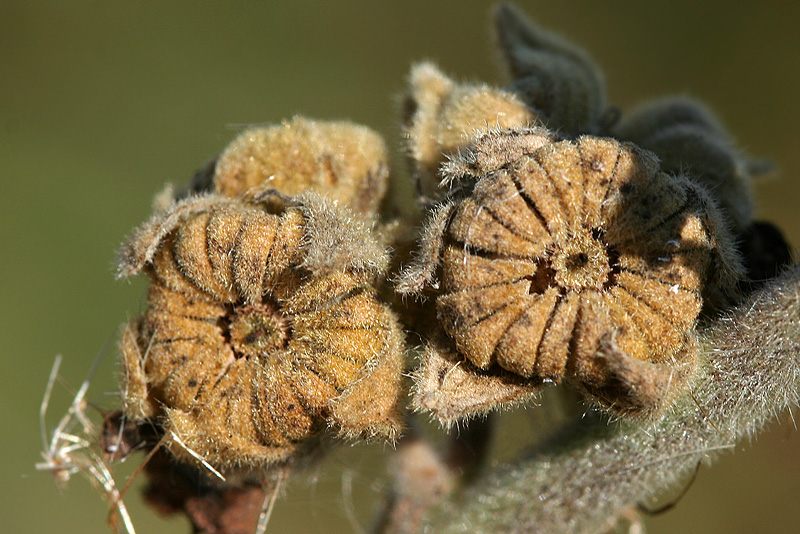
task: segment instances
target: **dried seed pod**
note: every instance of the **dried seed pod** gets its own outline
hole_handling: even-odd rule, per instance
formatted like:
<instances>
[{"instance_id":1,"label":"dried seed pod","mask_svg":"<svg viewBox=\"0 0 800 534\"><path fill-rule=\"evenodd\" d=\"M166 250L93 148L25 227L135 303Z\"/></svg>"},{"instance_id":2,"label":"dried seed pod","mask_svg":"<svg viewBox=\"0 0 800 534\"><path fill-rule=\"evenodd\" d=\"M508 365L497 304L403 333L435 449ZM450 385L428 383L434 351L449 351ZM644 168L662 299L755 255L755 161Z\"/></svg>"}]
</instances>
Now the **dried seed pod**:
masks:
<instances>
[{"instance_id":1,"label":"dried seed pod","mask_svg":"<svg viewBox=\"0 0 800 534\"><path fill-rule=\"evenodd\" d=\"M623 118L613 131L615 137L630 141L657 154L663 170L670 173L681 173L705 187L715 199L735 235L741 234L752 222L754 207L749 163L735 148L724 128L706 107L692 99L677 97L664 99L645 105Z\"/></svg>"},{"instance_id":2,"label":"dried seed pod","mask_svg":"<svg viewBox=\"0 0 800 534\"><path fill-rule=\"evenodd\" d=\"M517 128L538 123L538 117L514 94L482 84L459 84L447 77L432 63L421 63L411 69L409 94L406 99L406 136L408 140L408 152L415 163L419 192L426 196L434 196L438 181L436 177L442 163L471 141L472 137L486 130Z\"/></svg>"},{"instance_id":3,"label":"dried seed pod","mask_svg":"<svg viewBox=\"0 0 800 534\"><path fill-rule=\"evenodd\" d=\"M577 382L602 403L623 411L654 411L666 400L663 388L641 386L656 383L653 367L641 367L641 362L656 365L693 362L691 332L704 303L709 310L734 290L742 271L717 210L703 189L689 180L660 172L656 158L644 150L609 139L586 136L541 146L541 135L528 133L536 150L506 158L495 156L487 167L477 161L488 146L501 147L506 137L519 147L522 132L490 133L446 167L445 174L457 170L461 175L451 179L475 183L467 198L453 204L440 232L431 232L422 249L441 251L439 257L421 256L418 261L435 261L441 265L441 286L436 301L440 323L459 353L476 368L490 371L497 367L529 379L532 386L568 378ZM488 169L488 174L472 175L474 169ZM415 265L406 272L420 271Z\"/></svg>"},{"instance_id":4,"label":"dried seed pod","mask_svg":"<svg viewBox=\"0 0 800 534\"><path fill-rule=\"evenodd\" d=\"M508 4L499 4L495 12L495 28L500 45L514 80L508 89L517 95L542 118L548 128L565 133L581 133L594 132L600 124L607 107L604 78L600 70L584 50L533 23L515 6Z\"/></svg>"},{"instance_id":5,"label":"dried seed pod","mask_svg":"<svg viewBox=\"0 0 800 534\"><path fill-rule=\"evenodd\" d=\"M386 266L386 252L367 227L347 211L309 193L275 211L266 204L212 196L185 199L143 226L121 252L120 273L127 276L144 270L151 279L146 313L125 327L121 347L125 372L126 414L135 420L158 417L169 441L169 449L177 458L192 462L198 457L215 468L262 467L284 460L327 427L336 428L341 436L395 438L401 425L398 408L403 352L401 333L396 320L371 284ZM339 245L352 248L344 254L326 254Z\"/></svg>"},{"instance_id":6,"label":"dried seed pod","mask_svg":"<svg viewBox=\"0 0 800 534\"><path fill-rule=\"evenodd\" d=\"M198 172L191 188L194 192L211 191L230 197L237 197L253 190L276 190L284 195L293 196L308 191L324 194L328 199L341 201L357 212L371 214L377 211L388 186L388 157L385 144L380 135L368 128L347 121L334 122L316 121L300 117L295 118L280 125L249 129L240 134L223 152L215 163Z\"/></svg>"}]
</instances>

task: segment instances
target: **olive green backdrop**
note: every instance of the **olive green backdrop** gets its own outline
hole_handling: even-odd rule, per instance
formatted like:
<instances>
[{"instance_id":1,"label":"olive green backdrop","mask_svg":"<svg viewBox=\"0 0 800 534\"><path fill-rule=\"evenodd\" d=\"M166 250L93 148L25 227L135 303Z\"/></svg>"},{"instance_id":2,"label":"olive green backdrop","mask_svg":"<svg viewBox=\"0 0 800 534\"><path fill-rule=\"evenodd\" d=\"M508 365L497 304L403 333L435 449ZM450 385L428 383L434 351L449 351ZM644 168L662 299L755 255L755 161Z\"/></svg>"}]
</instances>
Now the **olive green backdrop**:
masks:
<instances>
[{"instance_id":1,"label":"olive green backdrop","mask_svg":"<svg viewBox=\"0 0 800 534\"><path fill-rule=\"evenodd\" d=\"M246 124L275 122L298 113L321 119L348 118L380 130L398 153L401 143L395 109L410 63L430 58L456 77L502 83L488 31L488 2L397 2L390 4L344 2L248 3L152 2L41 2L6 0L0 4L0 336L1 521L3 532L105 532L105 505L82 479L60 494L47 474L33 470L41 448L37 420L40 399L54 355L64 354L63 377L77 388L96 355L106 346L107 355L88 396L101 407L113 407L117 371L114 345L117 326L140 309L144 283L113 280L113 253L128 231L148 216L151 196L167 181L183 183ZM774 1L732 11L727 2L519 2L534 18L585 46L606 70L611 101L626 109L643 99L670 93L688 93L709 102L749 154L771 158L781 170L758 185L759 215L779 223L794 244L800 244L798 210L800 162L797 129L800 124L800 32L797 28L800 7ZM697 481L675 510L648 521L648 532L796 532L800 530L800 437L786 412L769 432L725 457L712 468L702 467ZM369 521L374 495L387 487L381 464L382 447L346 446L293 482L275 510L270 531L324 532L355 529ZM160 519L142 506L136 485L127 500L140 532L189 532L183 519ZM58 385L52 415L63 412L70 396ZM405 170L398 158L394 177L403 180Z\"/></svg>"}]
</instances>

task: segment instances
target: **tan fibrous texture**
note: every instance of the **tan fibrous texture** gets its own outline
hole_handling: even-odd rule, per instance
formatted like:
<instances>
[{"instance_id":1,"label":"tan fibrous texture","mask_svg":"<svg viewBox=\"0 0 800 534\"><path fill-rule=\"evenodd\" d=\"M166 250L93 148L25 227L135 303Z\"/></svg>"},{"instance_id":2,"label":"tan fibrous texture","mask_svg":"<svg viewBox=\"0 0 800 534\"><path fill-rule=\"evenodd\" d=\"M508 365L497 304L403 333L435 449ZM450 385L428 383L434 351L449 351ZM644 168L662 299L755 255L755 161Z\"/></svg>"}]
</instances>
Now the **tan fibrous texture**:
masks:
<instances>
[{"instance_id":1,"label":"tan fibrous texture","mask_svg":"<svg viewBox=\"0 0 800 534\"><path fill-rule=\"evenodd\" d=\"M445 169L466 174L452 180L476 183L470 194L454 204L442 232L428 237L438 243L439 257L418 259L441 262L441 287L435 292L439 321L461 355L478 369L490 370L497 367L528 379L534 385L570 378L601 402L623 412L647 411L666 400L666 386L686 374L683 366L693 364L695 350L691 332L704 304L709 311L722 304L742 274L718 211L703 189L688 180L662 173L653 154L611 139L588 136L541 145L541 135L527 133L536 148L499 166L482 166L474 160L486 147L472 146ZM502 146L504 137L519 145L521 132L499 132L483 137L487 146ZM487 175L469 177L470 169L489 170ZM417 386L418 401L424 397ZM435 249L430 242L421 248ZM426 395L437 391L424 388Z\"/></svg>"},{"instance_id":2,"label":"tan fibrous texture","mask_svg":"<svg viewBox=\"0 0 800 534\"><path fill-rule=\"evenodd\" d=\"M415 165L419 190L424 195L434 197L438 180L437 175L440 167L447 157L452 156L469 143L474 136L486 130L518 128L539 123L538 116L533 112L514 94L482 84L458 83L449 78L431 63L420 63L412 68L406 102L407 110L405 134L408 141L407 149Z\"/></svg>"},{"instance_id":3,"label":"tan fibrous texture","mask_svg":"<svg viewBox=\"0 0 800 534\"><path fill-rule=\"evenodd\" d=\"M345 121L337 122L316 121L300 117L296 117L280 125L249 129L240 134L219 156L212 175L210 187L212 191L233 198L253 190L276 190L287 197L310 191L325 195L328 199L342 202L355 211L370 215L377 211L388 186L388 154L383 138L369 128Z\"/></svg>"},{"instance_id":4,"label":"tan fibrous texture","mask_svg":"<svg viewBox=\"0 0 800 534\"><path fill-rule=\"evenodd\" d=\"M663 170L670 173L681 173L700 184L713 195L733 233L739 236L752 222L754 207L749 162L736 148L723 127L707 108L695 100L683 97L673 97L659 100L645 105L625 116L613 130L615 137L630 141L657 154Z\"/></svg>"},{"instance_id":5,"label":"tan fibrous texture","mask_svg":"<svg viewBox=\"0 0 800 534\"><path fill-rule=\"evenodd\" d=\"M531 21L515 6L508 4L499 4L495 10L494 19L496 32L500 47L514 81L507 89L515 94L541 117L547 127L562 134L593 133L599 128L607 107L605 85L602 73L585 51L555 34L545 30Z\"/></svg>"},{"instance_id":6,"label":"tan fibrous texture","mask_svg":"<svg viewBox=\"0 0 800 534\"><path fill-rule=\"evenodd\" d=\"M481 371L469 365L464 365L463 357L441 340L434 340L426 345L421 355L422 365L414 372L414 384L412 392L412 407L416 410L435 414L436 419L445 427L449 428L462 420L485 415L498 407L509 408L532 401L538 393L538 383L532 385L530 381L519 375L505 371L489 373Z\"/></svg>"},{"instance_id":7,"label":"tan fibrous texture","mask_svg":"<svg viewBox=\"0 0 800 534\"><path fill-rule=\"evenodd\" d=\"M329 427L343 436L395 439L401 426L399 406L403 348L402 334L393 314L371 285L386 267L386 251L357 217L312 194L306 194L278 209L261 204L211 195L183 200L139 229L121 251L120 274L127 275L143 271L151 278L145 314L125 326L121 343L124 371L125 413L135 420L154 418L164 427L170 451L182 461L195 462L197 456L220 470L238 466L261 468L287 459L299 448ZM342 245L352 248L344 254L332 250Z\"/></svg>"}]
</instances>

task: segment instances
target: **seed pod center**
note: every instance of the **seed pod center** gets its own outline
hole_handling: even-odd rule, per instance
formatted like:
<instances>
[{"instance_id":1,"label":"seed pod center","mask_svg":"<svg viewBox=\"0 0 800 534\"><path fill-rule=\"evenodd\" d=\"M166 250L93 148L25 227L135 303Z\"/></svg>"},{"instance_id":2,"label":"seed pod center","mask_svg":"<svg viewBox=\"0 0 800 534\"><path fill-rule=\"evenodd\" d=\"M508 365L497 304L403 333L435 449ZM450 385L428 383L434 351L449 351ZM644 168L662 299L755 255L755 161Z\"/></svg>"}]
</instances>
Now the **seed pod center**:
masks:
<instances>
[{"instance_id":1,"label":"seed pod center","mask_svg":"<svg viewBox=\"0 0 800 534\"><path fill-rule=\"evenodd\" d=\"M609 256L605 244L589 235L578 235L573 239L567 240L554 254L551 261L551 265L554 272L554 281L560 287L568 291L577 291L588 288L603 289L608 280L610 271Z\"/></svg>"},{"instance_id":2,"label":"seed pod center","mask_svg":"<svg viewBox=\"0 0 800 534\"><path fill-rule=\"evenodd\" d=\"M267 354L284 349L290 336L290 329L288 320L280 311L277 305L267 302L263 302L244 306L234 309L230 322L229 328L231 344L237 355L248 357L260 354Z\"/></svg>"}]
</instances>

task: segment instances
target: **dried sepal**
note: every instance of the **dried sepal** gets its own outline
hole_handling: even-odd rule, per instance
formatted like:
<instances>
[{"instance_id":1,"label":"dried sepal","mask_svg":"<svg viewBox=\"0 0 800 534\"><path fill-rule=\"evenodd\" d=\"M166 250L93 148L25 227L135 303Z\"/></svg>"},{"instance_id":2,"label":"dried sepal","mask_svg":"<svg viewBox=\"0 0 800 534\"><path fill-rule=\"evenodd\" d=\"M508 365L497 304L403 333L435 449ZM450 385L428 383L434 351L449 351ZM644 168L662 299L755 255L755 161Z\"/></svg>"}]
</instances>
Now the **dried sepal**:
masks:
<instances>
[{"instance_id":1,"label":"dried sepal","mask_svg":"<svg viewBox=\"0 0 800 534\"><path fill-rule=\"evenodd\" d=\"M449 78L431 63L420 63L412 68L409 81L410 88L406 100L407 111L405 133L408 140L407 151L414 162L420 194L434 197L438 181L436 177L440 167L447 157L453 155L470 141L472 137L488 129L508 129L537 124L540 119L513 93L481 84L458 83Z\"/></svg>"},{"instance_id":2,"label":"dried sepal","mask_svg":"<svg viewBox=\"0 0 800 534\"><path fill-rule=\"evenodd\" d=\"M364 273L368 278L373 279L376 273L384 273L388 266L388 256L386 252L386 244L380 234L375 231L374 222L357 215L349 210L343 210L327 199L313 193L305 193L297 197L296 201L306 220L304 241L307 245L302 266L316 275L322 275L344 269L354 272Z\"/></svg>"},{"instance_id":3,"label":"dried sepal","mask_svg":"<svg viewBox=\"0 0 800 534\"><path fill-rule=\"evenodd\" d=\"M419 238L419 247L412 260L404 269L402 277L397 279L395 289L401 295L413 295L420 296L424 288L429 287L437 290L440 284L436 278L438 265L440 264L443 245L441 237L443 234L454 207L454 202L446 201L435 206L430 213Z\"/></svg>"},{"instance_id":4,"label":"dried sepal","mask_svg":"<svg viewBox=\"0 0 800 534\"><path fill-rule=\"evenodd\" d=\"M563 133L582 133L596 131L607 108L604 78L601 71L585 51L555 34L545 30L531 21L517 8L510 4L499 4L495 10L494 19L497 36L500 46L514 80L508 89L517 95L542 118L547 127Z\"/></svg>"},{"instance_id":5,"label":"dried sepal","mask_svg":"<svg viewBox=\"0 0 800 534\"><path fill-rule=\"evenodd\" d=\"M541 126L501 130L493 129L478 133L456 156L450 157L441 169L442 179L441 185L454 194L456 188L469 189L482 177L495 172L524 156L529 156L539 149L558 140L553 133Z\"/></svg>"},{"instance_id":6,"label":"dried sepal","mask_svg":"<svg viewBox=\"0 0 800 534\"><path fill-rule=\"evenodd\" d=\"M598 404L621 416L644 418L651 418L665 410L690 382L696 369L698 354L697 340L692 332L686 334L685 343L679 352L665 360L657 362L642 361L621 350L616 342L614 333L601 339L594 357L596 370L588 375L577 375L570 379L578 389L586 393Z\"/></svg>"},{"instance_id":7,"label":"dried sepal","mask_svg":"<svg viewBox=\"0 0 800 534\"><path fill-rule=\"evenodd\" d=\"M372 214L377 211L388 186L388 158L386 146L381 136L369 128L346 121L316 121L298 116L280 125L248 129L241 133L222 153L213 165L197 173L192 188L193 192L212 191L225 196L236 197L248 192L274 189L287 196L296 196L303 192L314 192L325 195L328 199L341 202L359 213Z\"/></svg>"},{"instance_id":8,"label":"dried sepal","mask_svg":"<svg viewBox=\"0 0 800 534\"><path fill-rule=\"evenodd\" d=\"M700 184L711 193L735 235L742 233L752 222L754 206L749 162L734 146L723 126L703 104L685 97L675 97L662 99L645 105L625 116L613 130L615 137L631 141L657 154L663 170L670 173L681 173Z\"/></svg>"},{"instance_id":9,"label":"dried sepal","mask_svg":"<svg viewBox=\"0 0 800 534\"><path fill-rule=\"evenodd\" d=\"M475 367L450 348L447 340L441 339L427 344L421 357L421 365L414 373L411 408L417 411L431 413L444 427L449 428L461 420L485 415L498 407L509 407L533 401L542 382L531 381L509 372L485 372Z\"/></svg>"},{"instance_id":10,"label":"dried sepal","mask_svg":"<svg viewBox=\"0 0 800 534\"><path fill-rule=\"evenodd\" d=\"M387 266L386 252L353 213L308 193L276 210L275 205L210 195L186 199L138 230L125 248L121 272L129 275L144 270L151 279L146 313L126 327L121 344L127 416L138 419L155 417L163 427L169 450L182 461L195 462L200 459L213 468L262 467L286 460L329 426L346 437L376 437L394 440L402 423L398 407L404 342L396 319L371 285ZM353 248L345 254L331 254L336 239Z\"/></svg>"},{"instance_id":11,"label":"dried sepal","mask_svg":"<svg viewBox=\"0 0 800 534\"><path fill-rule=\"evenodd\" d=\"M475 186L449 210L446 224L426 229L427 248L440 250L436 266L416 266L400 276L400 287L413 287L412 272L441 272L441 287L435 292L439 323L462 358L490 374L499 368L536 383L573 379L601 403L621 413L656 413L670 396L657 384L666 383L677 390L686 380L662 380L660 376L687 377L688 373L660 373L655 365L691 365L695 355L690 335L702 308L710 312L726 304L742 275L738 258L717 209L703 189L689 180L660 172L655 156L632 145L590 136L540 145L541 137L532 136L534 147L507 158L502 166L481 166L479 152L467 149L445 169L488 169ZM520 132L495 132L489 146L503 147L503 137L519 144ZM619 352L631 360L611 358Z\"/></svg>"}]
</instances>

